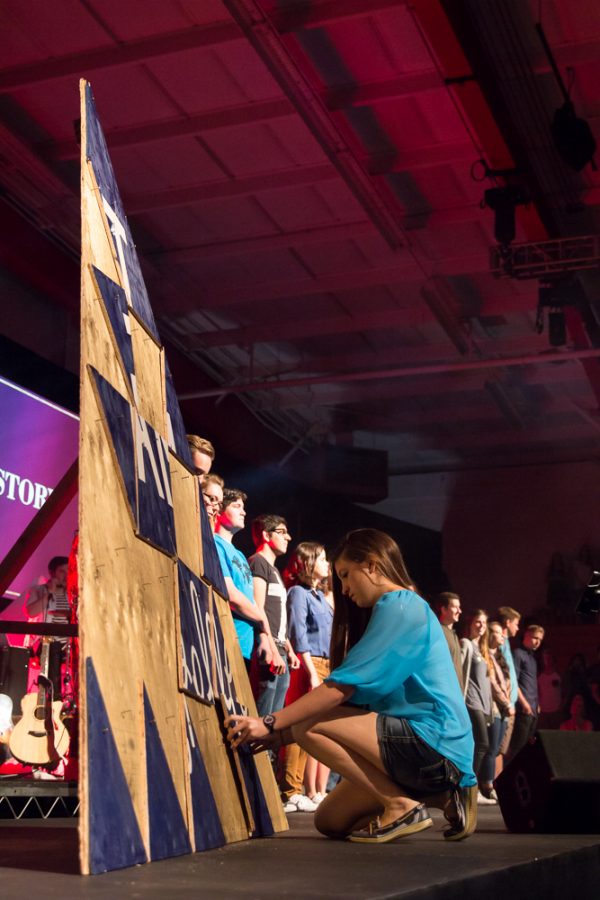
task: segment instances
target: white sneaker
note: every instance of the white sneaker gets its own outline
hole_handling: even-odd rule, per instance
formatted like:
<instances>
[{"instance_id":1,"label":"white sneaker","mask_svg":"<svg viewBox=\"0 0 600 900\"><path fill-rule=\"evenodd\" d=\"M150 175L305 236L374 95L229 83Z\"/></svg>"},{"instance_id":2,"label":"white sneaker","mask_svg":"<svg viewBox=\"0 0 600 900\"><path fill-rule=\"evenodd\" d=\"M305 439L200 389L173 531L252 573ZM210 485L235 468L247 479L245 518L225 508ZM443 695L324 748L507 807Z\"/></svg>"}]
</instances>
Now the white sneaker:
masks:
<instances>
[{"instance_id":1,"label":"white sneaker","mask_svg":"<svg viewBox=\"0 0 600 900\"><path fill-rule=\"evenodd\" d=\"M325 798L325 795L319 792L318 792L309 798L312 802L318 806Z\"/></svg>"},{"instance_id":2,"label":"white sneaker","mask_svg":"<svg viewBox=\"0 0 600 900\"><path fill-rule=\"evenodd\" d=\"M287 800L284 806L284 813L299 812L312 812L316 811L318 805L305 795L301 794L292 794Z\"/></svg>"},{"instance_id":3,"label":"white sneaker","mask_svg":"<svg viewBox=\"0 0 600 900\"><path fill-rule=\"evenodd\" d=\"M497 805L497 800L490 798L486 797L480 792L478 792L477 801L478 805Z\"/></svg>"}]
</instances>

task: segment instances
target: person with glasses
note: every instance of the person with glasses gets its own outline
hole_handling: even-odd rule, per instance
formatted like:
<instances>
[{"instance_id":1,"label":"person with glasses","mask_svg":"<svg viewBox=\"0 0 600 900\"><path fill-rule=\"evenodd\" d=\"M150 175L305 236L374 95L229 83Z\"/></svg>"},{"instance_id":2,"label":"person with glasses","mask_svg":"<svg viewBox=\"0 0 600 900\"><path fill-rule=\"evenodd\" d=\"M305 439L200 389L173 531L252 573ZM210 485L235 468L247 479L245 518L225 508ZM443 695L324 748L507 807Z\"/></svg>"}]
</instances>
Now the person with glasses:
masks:
<instances>
[{"instance_id":1,"label":"person with glasses","mask_svg":"<svg viewBox=\"0 0 600 900\"><path fill-rule=\"evenodd\" d=\"M233 536L244 528L246 515L245 506L246 495L243 491L233 488L224 488L222 509L218 515L215 536L215 542L226 586L234 624L247 671L249 672L256 638L257 657L269 666L273 660L273 652L269 624L264 611L259 609L254 600L253 582L252 573L245 556L233 544Z\"/></svg>"},{"instance_id":2,"label":"person with glasses","mask_svg":"<svg viewBox=\"0 0 600 900\"><path fill-rule=\"evenodd\" d=\"M291 539L285 519L275 514L263 514L252 521L252 535L256 553L248 559L253 578L255 604L267 615L276 654L270 666L259 662L259 681L256 701L259 714L263 716L283 707L290 680L290 669L298 669L301 663L293 650L287 635L288 625L286 604L287 592L281 575L274 562L286 553Z\"/></svg>"},{"instance_id":3,"label":"person with glasses","mask_svg":"<svg viewBox=\"0 0 600 900\"><path fill-rule=\"evenodd\" d=\"M217 517L222 507L223 499L224 481L221 476L215 473L212 473L202 476L201 481L202 496L213 533L215 530Z\"/></svg>"}]
</instances>

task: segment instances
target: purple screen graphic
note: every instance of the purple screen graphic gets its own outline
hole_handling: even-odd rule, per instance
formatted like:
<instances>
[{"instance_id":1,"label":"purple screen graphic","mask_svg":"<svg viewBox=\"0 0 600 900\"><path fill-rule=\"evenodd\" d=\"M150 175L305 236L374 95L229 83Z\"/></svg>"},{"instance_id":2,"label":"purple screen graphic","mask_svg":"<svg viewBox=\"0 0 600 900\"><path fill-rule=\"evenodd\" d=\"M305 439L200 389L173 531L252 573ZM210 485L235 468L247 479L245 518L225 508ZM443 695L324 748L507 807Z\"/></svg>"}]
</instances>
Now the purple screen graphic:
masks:
<instances>
[{"instance_id":1,"label":"purple screen graphic","mask_svg":"<svg viewBox=\"0 0 600 900\"><path fill-rule=\"evenodd\" d=\"M78 455L79 420L77 416L0 377L0 420L2 427L0 442L0 560L4 558L15 542ZM55 555L68 555L77 525L77 498L75 496L61 517L26 563L4 595L15 599L4 611L2 618L24 619L18 597L33 583L45 580L47 576L47 563ZM20 638L10 638L11 643L21 643Z\"/></svg>"}]
</instances>

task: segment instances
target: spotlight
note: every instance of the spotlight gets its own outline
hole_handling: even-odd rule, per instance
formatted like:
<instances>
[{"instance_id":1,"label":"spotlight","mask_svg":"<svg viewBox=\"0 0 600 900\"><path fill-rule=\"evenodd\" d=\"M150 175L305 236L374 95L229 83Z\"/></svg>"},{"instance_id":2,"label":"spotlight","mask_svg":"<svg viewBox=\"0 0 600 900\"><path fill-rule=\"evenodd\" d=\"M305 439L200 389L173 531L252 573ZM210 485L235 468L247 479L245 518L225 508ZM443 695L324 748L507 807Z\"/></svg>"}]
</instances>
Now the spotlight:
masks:
<instances>
[{"instance_id":1,"label":"spotlight","mask_svg":"<svg viewBox=\"0 0 600 900\"><path fill-rule=\"evenodd\" d=\"M552 136L557 150L565 163L579 173L590 161L595 171L594 155L596 150L596 141L587 121L576 116L573 104L570 100L566 100L564 104L556 110L551 127Z\"/></svg>"},{"instance_id":2,"label":"spotlight","mask_svg":"<svg viewBox=\"0 0 600 900\"><path fill-rule=\"evenodd\" d=\"M494 232L497 242L501 245L505 246L511 243L514 239L516 231L515 222L515 210L517 205L523 205L529 202L530 198L526 190L518 185L510 185L505 187L490 188L484 192L484 205L495 211L495 223Z\"/></svg>"}]
</instances>

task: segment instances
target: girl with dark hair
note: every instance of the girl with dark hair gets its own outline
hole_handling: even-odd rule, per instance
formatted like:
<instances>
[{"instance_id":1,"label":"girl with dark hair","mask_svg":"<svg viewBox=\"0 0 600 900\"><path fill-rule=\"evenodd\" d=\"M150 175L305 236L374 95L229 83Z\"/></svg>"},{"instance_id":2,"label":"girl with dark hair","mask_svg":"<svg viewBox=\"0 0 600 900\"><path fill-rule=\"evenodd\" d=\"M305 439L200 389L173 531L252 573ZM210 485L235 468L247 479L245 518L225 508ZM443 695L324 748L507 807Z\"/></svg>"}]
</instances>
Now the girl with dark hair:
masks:
<instances>
[{"instance_id":1,"label":"girl with dark hair","mask_svg":"<svg viewBox=\"0 0 600 900\"><path fill-rule=\"evenodd\" d=\"M424 830L432 824L424 801L443 808L451 826L443 833L447 840L459 840L471 834L476 824L476 780L472 771L473 741L470 723L441 626L426 602L414 592L400 550L390 536L373 529L361 529L347 534L332 559L337 577L332 652L333 671L323 684L273 716L262 718L232 716L227 719L228 737L233 747L247 742L257 751L292 739L343 777L341 782L327 795L315 814L315 827L325 835L363 843L383 843Z\"/></svg>"}]
</instances>

